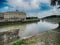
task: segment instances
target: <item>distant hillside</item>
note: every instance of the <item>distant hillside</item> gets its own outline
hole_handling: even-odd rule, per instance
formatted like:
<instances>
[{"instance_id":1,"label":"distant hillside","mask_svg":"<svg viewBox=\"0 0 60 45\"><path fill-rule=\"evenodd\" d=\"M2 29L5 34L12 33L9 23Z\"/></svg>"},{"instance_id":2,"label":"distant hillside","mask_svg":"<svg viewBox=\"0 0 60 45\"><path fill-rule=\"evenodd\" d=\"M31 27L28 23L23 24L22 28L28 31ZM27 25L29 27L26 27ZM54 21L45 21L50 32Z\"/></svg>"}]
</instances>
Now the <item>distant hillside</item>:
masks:
<instances>
[{"instance_id":1,"label":"distant hillside","mask_svg":"<svg viewBox=\"0 0 60 45\"><path fill-rule=\"evenodd\" d=\"M43 19L54 18L60 18L60 15L50 15L52 16L48 16L41 19Z\"/></svg>"},{"instance_id":2,"label":"distant hillside","mask_svg":"<svg viewBox=\"0 0 60 45\"><path fill-rule=\"evenodd\" d=\"M60 23L60 15L53 15L49 16L43 18L41 19L49 22Z\"/></svg>"}]
</instances>

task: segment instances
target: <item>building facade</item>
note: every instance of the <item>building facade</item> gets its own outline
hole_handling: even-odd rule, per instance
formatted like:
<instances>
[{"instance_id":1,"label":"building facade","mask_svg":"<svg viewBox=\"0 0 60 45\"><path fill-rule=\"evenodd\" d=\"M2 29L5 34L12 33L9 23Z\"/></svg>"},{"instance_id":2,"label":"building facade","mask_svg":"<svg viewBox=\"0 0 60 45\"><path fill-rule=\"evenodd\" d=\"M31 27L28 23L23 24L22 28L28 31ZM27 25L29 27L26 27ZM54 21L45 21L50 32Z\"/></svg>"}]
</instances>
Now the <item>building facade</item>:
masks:
<instances>
[{"instance_id":1,"label":"building facade","mask_svg":"<svg viewBox=\"0 0 60 45\"><path fill-rule=\"evenodd\" d=\"M3 13L0 13L0 18L9 19L22 19L26 18L26 13L22 12L7 12Z\"/></svg>"},{"instance_id":2,"label":"building facade","mask_svg":"<svg viewBox=\"0 0 60 45\"><path fill-rule=\"evenodd\" d=\"M4 17L3 13L0 13L0 19L4 19Z\"/></svg>"}]
</instances>

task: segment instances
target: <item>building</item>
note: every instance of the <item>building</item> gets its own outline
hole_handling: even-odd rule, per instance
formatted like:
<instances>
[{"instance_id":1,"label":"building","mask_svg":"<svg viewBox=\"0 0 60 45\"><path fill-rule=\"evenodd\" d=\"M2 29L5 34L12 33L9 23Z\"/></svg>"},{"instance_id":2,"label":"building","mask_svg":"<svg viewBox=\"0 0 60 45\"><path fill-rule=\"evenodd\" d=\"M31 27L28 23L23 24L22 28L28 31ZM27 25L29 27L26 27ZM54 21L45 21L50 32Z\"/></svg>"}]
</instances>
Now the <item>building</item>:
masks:
<instances>
[{"instance_id":1,"label":"building","mask_svg":"<svg viewBox=\"0 0 60 45\"><path fill-rule=\"evenodd\" d=\"M4 19L4 17L3 13L0 13L0 19Z\"/></svg>"},{"instance_id":2,"label":"building","mask_svg":"<svg viewBox=\"0 0 60 45\"><path fill-rule=\"evenodd\" d=\"M26 17L26 13L22 12L21 12L15 11L17 12L8 12L0 13L0 18L3 19L25 19Z\"/></svg>"}]
</instances>

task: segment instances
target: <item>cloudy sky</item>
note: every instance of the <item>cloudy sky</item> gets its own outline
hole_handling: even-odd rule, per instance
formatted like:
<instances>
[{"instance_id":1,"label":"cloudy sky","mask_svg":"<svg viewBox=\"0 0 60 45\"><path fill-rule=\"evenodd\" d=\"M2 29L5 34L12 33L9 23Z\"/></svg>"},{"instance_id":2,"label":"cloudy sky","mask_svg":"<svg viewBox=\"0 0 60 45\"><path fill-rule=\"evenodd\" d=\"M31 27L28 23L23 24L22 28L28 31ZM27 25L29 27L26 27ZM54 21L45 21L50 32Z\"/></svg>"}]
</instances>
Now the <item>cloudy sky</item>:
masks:
<instances>
[{"instance_id":1,"label":"cloudy sky","mask_svg":"<svg viewBox=\"0 0 60 45\"><path fill-rule=\"evenodd\" d=\"M54 8L51 6L50 5L50 0L0 0L0 12L4 12L13 11L17 11L15 10L26 12L27 16L37 16L41 18L42 17L48 16L53 14L57 13L56 8Z\"/></svg>"}]
</instances>

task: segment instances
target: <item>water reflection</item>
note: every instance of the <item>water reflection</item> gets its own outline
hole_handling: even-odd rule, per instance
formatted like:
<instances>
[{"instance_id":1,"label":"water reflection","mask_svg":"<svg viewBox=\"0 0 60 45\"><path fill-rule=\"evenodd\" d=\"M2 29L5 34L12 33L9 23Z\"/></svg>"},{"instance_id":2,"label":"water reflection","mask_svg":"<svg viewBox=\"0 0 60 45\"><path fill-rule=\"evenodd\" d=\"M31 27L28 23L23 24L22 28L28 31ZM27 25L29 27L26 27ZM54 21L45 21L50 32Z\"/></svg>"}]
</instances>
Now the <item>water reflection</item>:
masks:
<instances>
[{"instance_id":1,"label":"water reflection","mask_svg":"<svg viewBox=\"0 0 60 45\"><path fill-rule=\"evenodd\" d=\"M6 40L9 42L8 40L11 40L9 41L12 42L14 40L15 41L14 39L16 38L16 40L20 38L17 38L17 37L24 38L35 35L40 34L38 33L43 32L49 30L54 29L58 27L58 24L50 23L43 21L44 22L41 21L37 23L26 24L14 25L7 26L0 28L0 33L3 33L1 34L0 35L1 35L0 42L2 41L5 41L6 43ZM18 31L14 30L17 29L18 29ZM8 33L9 36L5 36L7 35ZM5 40L4 38L4 36L6 38ZM7 38L8 37L10 38L7 39ZM13 39L12 41L11 39ZM5 43L3 42L1 42L3 43ZM5 34L4 35L4 33L5 33ZM7 34L6 35L6 33L7 33ZM2 36L2 34L3 34L3 35ZM16 33L16 36L15 35ZM3 37L3 40L2 38Z\"/></svg>"},{"instance_id":2,"label":"water reflection","mask_svg":"<svg viewBox=\"0 0 60 45\"><path fill-rule=\"evenodd\" d=\"M43 21L45 22L40 21L42 22L38 22L37 24L32 24L26 25L26 29L24 30L20 36L23 38L23 37L27 37L35 35L41 33L39 32L43 32L49 30L54 29L58 27L58 24L50 23Z\"/></svg>"}]
</instances>

